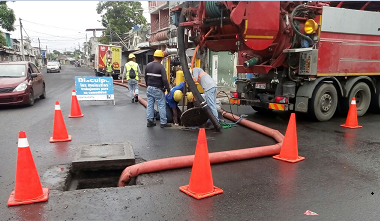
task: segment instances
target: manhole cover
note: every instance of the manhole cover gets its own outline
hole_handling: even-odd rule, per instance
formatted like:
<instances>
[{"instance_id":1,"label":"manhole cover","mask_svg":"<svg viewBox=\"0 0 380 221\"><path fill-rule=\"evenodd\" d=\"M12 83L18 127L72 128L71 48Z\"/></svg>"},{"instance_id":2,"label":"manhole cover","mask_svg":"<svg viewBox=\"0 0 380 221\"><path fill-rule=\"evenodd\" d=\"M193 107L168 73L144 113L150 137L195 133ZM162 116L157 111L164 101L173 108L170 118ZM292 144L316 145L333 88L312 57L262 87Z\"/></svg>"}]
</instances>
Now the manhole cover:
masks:
<instances>
[{"instance_id":1,"label":"manhole cover","mask_svg":"<svg viewBox=\"0 0 380 221\"><path fill-rule=\"evenodd\" d=\"M87 170L93 170L116 169L122 169L128 166L135 164L135 158L132 146L129 141L124 143L99 144L85 145L79 147L72 163L72 171Z\"/></svg>"}]
</instances>

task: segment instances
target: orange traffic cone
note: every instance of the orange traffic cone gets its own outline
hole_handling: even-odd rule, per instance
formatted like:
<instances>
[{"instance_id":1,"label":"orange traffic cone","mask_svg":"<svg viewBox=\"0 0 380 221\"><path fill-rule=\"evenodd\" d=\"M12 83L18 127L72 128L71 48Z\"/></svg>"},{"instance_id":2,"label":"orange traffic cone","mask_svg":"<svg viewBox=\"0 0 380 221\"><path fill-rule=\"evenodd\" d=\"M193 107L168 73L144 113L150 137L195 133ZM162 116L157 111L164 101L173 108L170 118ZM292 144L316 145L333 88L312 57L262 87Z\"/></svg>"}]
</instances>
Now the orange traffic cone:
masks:
<instances>
[{"instance_id":1,"label":"orange traffic cone","mask_svg":"<svg viewBox=\"0 0 380 221\"><path fill-rule=\"evenodd\" d=\"M298 156L298 144L297 140L296 123L295 115L296 114L292 113L290 118L283 143L280 152L280 154L278 155L273 156L273 158L284 161L293 163L304 160L305 158L306 157Z\"/></svg>"},{"instance_id":2,"label":"orange traffic cone","mask_svg":"<svg viewBox=\"0 0 380 221\"><path fill-rule=\"evenodd\" d=\"M355 97L353 97L350 105L348 114L347 116L346 123L340 126L353 129L357 128L361 128L363 127L358 125L357 112L356 101Z\"/></svg>"},{"instance_id":3,"label":"orange traffic cone","mask_svg":"<svg viewBox=\"0 0 380 221\"><path fill-rule=\"evenodd\" d=\"M77 118L82 117L85 115L81 113L81 111L78 100L77 99L75 90L72 90L72 97L71 108L71 112L69 116L67 117L72 118Z\"/></svg>"},{"instance_id":4,"label":"orange traffic cone","mask_svg":"<svg viewBox=\"0 0 380 221\"><path fill-rule=\"evenodd\" d=\"M52 142L58 142L71 141L71 135L68 135L66 127L64 121L60 106L58 101L56 101L55 104L54 124L53 129L53 136L49 138L51 139L49 140L52 144Z\"/></svg>"},{"instance_id":5,"label":"orange traffic cone","mask_svg":"<svg viewBox=\"0 0 380 221\"><path fill-rule=\"evenodd\" d=\"M207 141L206 139L205 128L200 128L198 138L193 165L189 185L178 187L181 191L197 199L201 199L218 194L223 193L223 190L217 187L213 186L213 182L208 152Z\"/></svg>"},{"instance_id":6,"label":"orange traffic cone","mask_svg":"<svg viewBox=\"0 0 380 221\"><path fill-rule=\"evenodd\" d=\"M42 188L37 170L33 159L26 135L24 131L20 131L19 134L18 145L17 164L16 168L15 189L11 194L8 200L7 206L27 204L38 202L47 201L49 192L48 188Z\"/></svg>"}]
</instances>

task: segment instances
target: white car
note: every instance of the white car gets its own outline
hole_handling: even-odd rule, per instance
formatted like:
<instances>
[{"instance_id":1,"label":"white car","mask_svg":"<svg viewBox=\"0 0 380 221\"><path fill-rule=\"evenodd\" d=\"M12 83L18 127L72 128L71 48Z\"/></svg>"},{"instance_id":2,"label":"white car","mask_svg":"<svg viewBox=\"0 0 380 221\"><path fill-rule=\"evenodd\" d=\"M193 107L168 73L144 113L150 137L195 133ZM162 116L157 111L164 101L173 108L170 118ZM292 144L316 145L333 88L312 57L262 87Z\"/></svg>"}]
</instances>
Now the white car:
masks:
<instances>
[{"instance_id":1,"label":"white car","mask_svg":"<svg viewBox=\"0 0 380 221\"><path fill-rule=\"evenodd\" d=\"M47 73L54 72L60 72L60 68L58 63L56 62L48 62L47 65Z\"/></svg>"}]
</instances>

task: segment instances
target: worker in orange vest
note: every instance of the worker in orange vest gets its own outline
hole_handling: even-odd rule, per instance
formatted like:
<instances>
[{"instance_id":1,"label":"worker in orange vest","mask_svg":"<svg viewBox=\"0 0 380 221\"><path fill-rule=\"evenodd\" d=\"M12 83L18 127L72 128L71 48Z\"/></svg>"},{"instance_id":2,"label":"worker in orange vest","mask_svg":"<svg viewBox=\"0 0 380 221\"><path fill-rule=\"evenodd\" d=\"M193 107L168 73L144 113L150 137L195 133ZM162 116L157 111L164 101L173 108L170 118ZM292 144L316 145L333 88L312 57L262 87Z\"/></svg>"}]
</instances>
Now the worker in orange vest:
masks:
<instances>
[{"instance_id":1,"label":"worker in orange vest","mask_svg":"<svg viewBox=\"0 0 380 221\"><path fill-rule=\"evenodd\" d=\"M211 111L217 120L218 122L219 120L218 114L217 110L216 105L217 85L216 84L209 74L206 73L203 69L196 67L191 72L194 82L198 82L202 87L204 89L204 93L206 100L207 105L210 107Z\"/></svg>"}]
</instances>

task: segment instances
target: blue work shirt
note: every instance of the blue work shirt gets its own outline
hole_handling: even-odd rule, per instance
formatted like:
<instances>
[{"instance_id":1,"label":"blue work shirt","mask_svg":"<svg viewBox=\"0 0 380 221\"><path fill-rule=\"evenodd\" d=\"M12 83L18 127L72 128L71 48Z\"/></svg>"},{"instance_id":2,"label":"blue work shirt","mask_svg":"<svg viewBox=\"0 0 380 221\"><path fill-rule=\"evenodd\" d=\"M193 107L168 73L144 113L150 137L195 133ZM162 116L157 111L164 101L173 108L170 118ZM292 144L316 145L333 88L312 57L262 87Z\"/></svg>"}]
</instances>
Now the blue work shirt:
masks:
<instances>
[{"instance_id":1,"label":"blue work shirt","mask_svg":"<svg viewBox=\"0 0 380 221\"><path fill-rule=\"evenodd\" d=\"M170 108L175 108L177 105L179 103L175 101L173 97L175 91L177 90L181 90L183 93L184 86L185 88L185 83L183 82L178 85L172 88L171 91L170 96L166 95L166 101L168 104Z\"/></svg>"}]
</instances>

